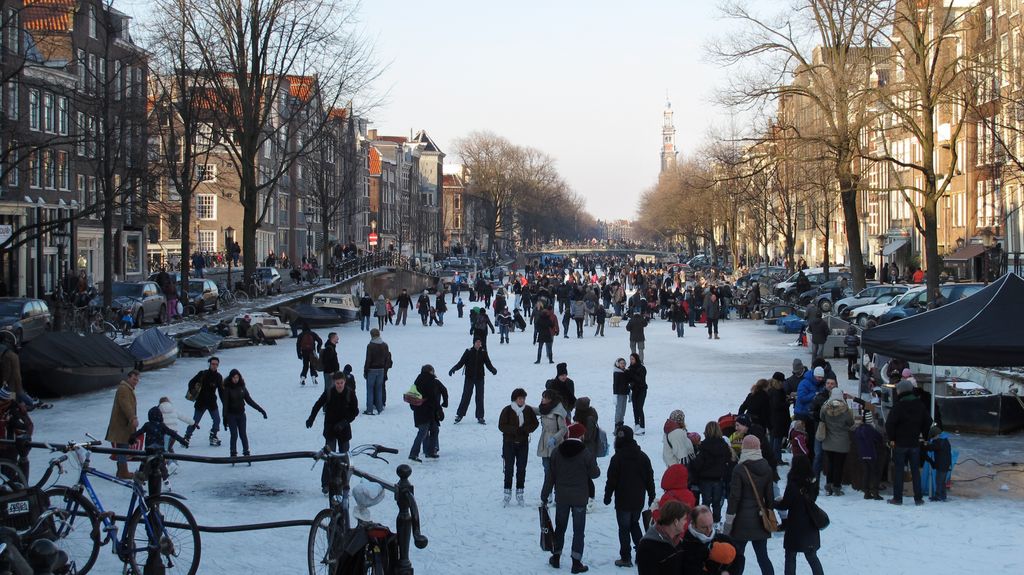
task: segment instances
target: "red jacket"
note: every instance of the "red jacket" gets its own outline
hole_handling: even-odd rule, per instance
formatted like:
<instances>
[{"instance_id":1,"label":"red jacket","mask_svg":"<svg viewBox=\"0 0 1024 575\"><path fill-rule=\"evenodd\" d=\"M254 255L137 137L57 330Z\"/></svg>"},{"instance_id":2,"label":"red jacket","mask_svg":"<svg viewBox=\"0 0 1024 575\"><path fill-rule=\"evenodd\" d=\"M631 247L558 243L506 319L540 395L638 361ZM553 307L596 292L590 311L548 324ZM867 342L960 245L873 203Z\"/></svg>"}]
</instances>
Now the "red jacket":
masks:
<instances>
[{"instance_id":1,"label":"red jacket","mask_svg":"<svg viewBox=\"0 0 1024 575\"><path fill-rule=\"evenodd\" d=\"M793 456L810 456L807 441L807 433L794 428L790 430L789 439Z\"/></svg>"},{"instance_id":2,"label":"red jacket","mask_svg":"<svg viewBox=\"0 0 1024 575\"><path fill-rule=\"evenodd\" d=\"M673 500L684 503L688 508L692 508L696 506L696 499L694 495L688 488L689 483L688 478L688 471L685 465L679 464L675 464L668 467L661 480L661 487L665 492L659 500L658 505L659 509L667 502ZM653 509L652 514L654 521L658 520L660 514L658 509Z\"/></svg>"}]
</instances>

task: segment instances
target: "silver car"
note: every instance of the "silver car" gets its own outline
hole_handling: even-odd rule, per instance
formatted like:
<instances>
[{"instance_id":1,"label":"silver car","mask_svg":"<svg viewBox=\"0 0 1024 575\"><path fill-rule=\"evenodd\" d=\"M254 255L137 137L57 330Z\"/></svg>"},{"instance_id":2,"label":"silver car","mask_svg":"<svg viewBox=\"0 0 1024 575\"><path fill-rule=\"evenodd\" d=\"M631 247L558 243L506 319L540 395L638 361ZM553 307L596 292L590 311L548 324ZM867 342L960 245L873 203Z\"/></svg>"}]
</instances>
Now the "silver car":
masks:
<instances>
[{"instance_id":1,"label":"silver car","mask_svg":"<svg viewBox=\"0 0 1024 575\"><path fill-rule=\"evenodd\" d=\"M112 287L112 297L111 308L122 313L126 310L130 311L134 319L135 327L141 327L147 320L156 323L163 321L166 316L167 303L165 297L157 284L151 281L143 281L141 282L113 282ZM102 307L102 296L98 296L90 303L94 307Z\"/></svg>"},{"instance_id":2,"label":"silver car","mask_svg":"<svg viewBox=\"0 0 1024 575\"><path fill-rule=\"evenodd\" d=\"M891 296L900 295L906 292L910 287L898 284L878 284L880 285L869 286L852 296L841 299L835 303L835 313L841 317L844 316L854 308L875 302L879 297L887 295Z\"/></svg>"}]
</instances>

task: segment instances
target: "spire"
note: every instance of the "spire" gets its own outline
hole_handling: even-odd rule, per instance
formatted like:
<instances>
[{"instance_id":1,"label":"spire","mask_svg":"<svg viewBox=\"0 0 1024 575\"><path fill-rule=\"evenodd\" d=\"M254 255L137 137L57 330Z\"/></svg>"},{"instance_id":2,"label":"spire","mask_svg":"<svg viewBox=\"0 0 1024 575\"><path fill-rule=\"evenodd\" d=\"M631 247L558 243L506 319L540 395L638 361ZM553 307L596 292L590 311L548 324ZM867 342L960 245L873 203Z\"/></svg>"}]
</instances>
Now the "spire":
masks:
<instances>
[{"instance_id":1,"label":"spire","mask_svg":"<svg viewBox=\"0 0 1024 575\"><path fill-rule=\"evenodd\" d=\"M661 173L675 166L678 153L675 144L675 131L673 116L673 112L670 101L666 95L666 104L663 116L661 163Z\"/></svg>"}]
</instances>

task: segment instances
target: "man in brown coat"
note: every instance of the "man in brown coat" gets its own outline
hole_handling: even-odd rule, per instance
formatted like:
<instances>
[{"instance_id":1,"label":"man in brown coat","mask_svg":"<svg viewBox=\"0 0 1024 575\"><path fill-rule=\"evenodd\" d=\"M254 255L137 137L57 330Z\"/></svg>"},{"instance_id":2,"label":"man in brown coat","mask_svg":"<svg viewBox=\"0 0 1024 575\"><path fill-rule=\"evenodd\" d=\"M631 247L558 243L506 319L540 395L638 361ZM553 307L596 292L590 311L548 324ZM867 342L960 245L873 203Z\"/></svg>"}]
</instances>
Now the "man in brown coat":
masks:
<instances>
[{"instance_id":1,"label":"man in brown coat","mask_svg":"<svg viewBox=\"0 0 1024 575\"><path fill-rule=\"evenodd\" d=\"M130 436L138 429L137 404L135 389L139 381L140 374L138 370L131 370L124 381L120 382L116 391L105 439L113 444L114 448L128 449L130 441ZM128 471L127 457L123 455L116 455L117 477L123 479L130 479L134 476Z\"/></svg>"},{"instance_id":2,"label":"man in brown coat","mask_svg":"<svg viewBox=\"0 0 1024 575\"><path fill-rule=\"evenodd\" d=\"M502 455L504 462L504 505L508 506L510 502L514 467L516 472L516 494L518 506L523 506L526 469L529 447L529 435L537 429L539 422L534 408L525 404L527 393L523 388L516 388L511 395L511 403L502 410L499 417L498 427L503 435Z\"/></svg>"}]
</instances>

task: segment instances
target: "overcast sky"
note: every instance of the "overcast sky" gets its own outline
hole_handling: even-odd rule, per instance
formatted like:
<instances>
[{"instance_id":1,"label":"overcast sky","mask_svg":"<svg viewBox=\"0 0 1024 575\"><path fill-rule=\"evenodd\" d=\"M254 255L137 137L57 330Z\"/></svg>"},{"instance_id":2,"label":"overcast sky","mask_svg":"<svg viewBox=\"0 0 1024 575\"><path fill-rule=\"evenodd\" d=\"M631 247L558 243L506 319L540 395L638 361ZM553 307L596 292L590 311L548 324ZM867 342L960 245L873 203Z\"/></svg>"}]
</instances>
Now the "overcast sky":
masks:
<instances>
[{"instance_id":1,"label":"overcast sky","mask_svg":"<svg viewBox=\"0 0 1024 575\"><path fill-rule=\"evenodd\" d=\"M723 123L721 110L713 104L713 88L722 82L725 73L706 61L704 43L723 28L713 0L643 0L628 3L609 0L432 0L362 0L359 25L375 45L376 57L387 66L376 89L387 96L383 105L372 112L371 121L381 134L402 135L424 128L447 154L454 140L476 130L486 130L552 155L569 186L586 198L588 211L600 219L633 218L640 193L656 181L660 163L661 123L667 95L673 103L679 150L686 155L701 143L713 123ZM145 22L145 1L117 0L116 4ZM458 162L453 153L447 161Z\"/></svg>"}]
</instances>

